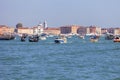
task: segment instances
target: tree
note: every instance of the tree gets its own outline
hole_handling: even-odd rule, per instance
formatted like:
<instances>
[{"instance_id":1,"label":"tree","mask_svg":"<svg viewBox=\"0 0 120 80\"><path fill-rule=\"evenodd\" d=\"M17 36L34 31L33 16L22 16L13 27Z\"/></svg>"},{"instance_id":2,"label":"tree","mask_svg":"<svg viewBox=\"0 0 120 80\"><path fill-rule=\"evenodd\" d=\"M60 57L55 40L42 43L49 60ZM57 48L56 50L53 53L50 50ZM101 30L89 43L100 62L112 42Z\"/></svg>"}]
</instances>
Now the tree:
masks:
<instances>
[{"instance_id":1,"label":"tree","mask_svg":"<svg viewBox=\"0 0 120 80\"><path fill-rule=\"evenodd\" d=\"M16 28L22 28L23 26L23 24L21 23L17 23L16 26Z\"/></svg>"}]
</instances>

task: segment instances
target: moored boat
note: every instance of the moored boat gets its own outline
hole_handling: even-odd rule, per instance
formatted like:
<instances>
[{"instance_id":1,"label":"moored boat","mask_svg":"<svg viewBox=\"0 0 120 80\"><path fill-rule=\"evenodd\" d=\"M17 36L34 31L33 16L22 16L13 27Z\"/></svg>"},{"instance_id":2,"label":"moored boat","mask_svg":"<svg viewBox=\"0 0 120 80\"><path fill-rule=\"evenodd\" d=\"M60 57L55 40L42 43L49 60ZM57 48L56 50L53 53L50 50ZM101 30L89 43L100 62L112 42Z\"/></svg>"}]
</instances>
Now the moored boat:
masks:
<instances>
[{"instance_id":1,"label":"moored boat","mask_svg":"<svg viewBox=\"0 0 120 80\"><path fill-rule=\"evenodd\" d=\"M85 39L84 35L80 35L79 38L81 39Z\"/></svg>"},{"instance_id":2,"label":"moored boat","mask_svg":"<svg viewBox=\"0 0 120 80\"><path fill-rule=\"evenodd\" d=\"M15 39L15 35L12 33L5 33L0 35L0 40L11 40Z\"/></svg>"},{"instance_id":3,"label":"moored boat","mask_svg":"<svg viewBox=\"0 0 120 80\"><path fill-rule=\"evenodd\" d=\"M24 37L21 37L21 42L25 42L26 41Z\"/></svg>"},{"instance_id":4,"label":"moored boat","mask_svg":"<svg viewBox=\"0 0 120 80\"><path fill-rule=\"evenodd\" d=\"M39 39L42 40L46 40L46 37L44 36L40 36Z\"/></svg>"},{"instance_id":5,"label":"moored boat","mask_svg":"<svg viewBox=\"0 0 120 80\"><path fill-rule=\"evenodd\" d=\"M33 36L29 36L29 42L38 42L39 40L39 36L37 35L31 35Z\"/></svg>"},{"instance_id":6,"label":"moored boat","mask_svg":"<svg viewBox=\"0 0 120 80\"><path fill-rule=\"evenodd\" d=\"M67 43L67 38L65 37L59 37L61 38L57 38L53 41L56 43Z\"/></svg>"},{"instance_id":7,"label":"moored boat","mask_svg":"<svg viewBox=\"0 0 120 80\"><path fill-rule=\"evenodd\" d=\"M21 39L22 42L25 42L28 35L26 34L22 34Z\"/></svg>"},{"instance_id":8,"label":"moored boat","mask_svg":"<svg viewBox=\"0 0 120 80\"><path fill-rule=\"evenodd\" d=\"M120 42L120 37L118 36L116 36L113 40L113 42Z\"/></svg>"},{"instance_id":9,"label":"moored boat","mask_svg":"<svg viewBox=\"0 0 120 80\"><path fill-rule=\"evenodd\" d=\"M112 40L116 37L114 35L110 33L106 33L105 35L105 39L108 40Z\"/></svg>"},{"instance_id":10,"label":"moored boat","mask_svg":"<svg viewBox=\"0 0 120 80\"><path fill-rule=\"evenodd\" d=\"M93 42L98 42L99 38L99 36L95 35L91 36L90 37L90 41Z\"/></svg>"}]
</instances>

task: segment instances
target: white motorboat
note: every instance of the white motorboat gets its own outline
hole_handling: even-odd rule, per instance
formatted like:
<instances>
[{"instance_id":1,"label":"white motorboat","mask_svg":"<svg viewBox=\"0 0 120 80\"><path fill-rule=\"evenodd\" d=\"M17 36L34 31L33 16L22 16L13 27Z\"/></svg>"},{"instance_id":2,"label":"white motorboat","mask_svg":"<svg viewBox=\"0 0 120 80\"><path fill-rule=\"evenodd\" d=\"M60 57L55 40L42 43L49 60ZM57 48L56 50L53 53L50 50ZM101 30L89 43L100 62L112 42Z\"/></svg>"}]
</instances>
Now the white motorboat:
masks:
<instances>
[{"instance_id":1,"label":"white motorboat","mask_svg":"<svg viewBox=\"0 0 120 80\"><path fill-rule=\"evenodd\" d=\"M63 37L61 38L57 38L53 41L56 43L67 43L67 38Z\"/></svg>"},{"instance_id":2,"label":"white motorboat","mask_svg":"<svg viewBox=\"0 0 120 80\"><path fill-rule=\"evenodd\" d=\"M39 39L42 40L46 40L46 37L44 36L40 36Z\"/></svg>"}]
</instances>

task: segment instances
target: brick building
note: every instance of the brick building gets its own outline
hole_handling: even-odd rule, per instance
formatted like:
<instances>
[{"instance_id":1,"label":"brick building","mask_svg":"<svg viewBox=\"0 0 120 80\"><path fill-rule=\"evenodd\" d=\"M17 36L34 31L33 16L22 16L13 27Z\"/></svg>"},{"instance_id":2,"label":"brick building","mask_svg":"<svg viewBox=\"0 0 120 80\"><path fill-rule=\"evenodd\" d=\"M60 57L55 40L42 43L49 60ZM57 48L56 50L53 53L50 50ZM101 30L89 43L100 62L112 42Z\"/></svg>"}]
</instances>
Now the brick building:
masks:
<instances>
[{"instance_id":1,"label":"brick building","mask_svg":"<svg viewBox=\"0 0 120 80\"><path fill-rule=\"evenodd\" d=\"M60 27L61 34L77 34L77 29L78 31L79 26L73 25L69 25L71 26L64 26Z\"/></svg>"},{"instance_id":2,"label":"brick building","mask_svg":"<svg viewBox=\"0 0 120 80\"><path fill-rule=\"evenodd\" d=\"M114 28L107 28L107 32L110 33L114 34Z\"/></svg>"},{"instance_id":3,"label":"brick building","mask_svg":"<svg viewBox=\"0 0 120 80\"><path fill-rule=\"evenodd\" d=\"M84 27L80 26L77 31L77 33L82 35L86 34L86 27Z\"/></svg>"}]
</instances>

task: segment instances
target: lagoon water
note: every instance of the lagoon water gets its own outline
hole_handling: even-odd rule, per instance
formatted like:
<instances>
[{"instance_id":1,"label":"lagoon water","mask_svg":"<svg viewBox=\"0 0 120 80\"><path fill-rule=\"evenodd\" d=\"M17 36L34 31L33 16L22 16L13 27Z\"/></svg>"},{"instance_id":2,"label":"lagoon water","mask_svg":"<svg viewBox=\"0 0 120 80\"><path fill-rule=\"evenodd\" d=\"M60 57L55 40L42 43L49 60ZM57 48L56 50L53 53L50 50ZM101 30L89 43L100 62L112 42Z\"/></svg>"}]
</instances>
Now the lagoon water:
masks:
<instances>
[{"instance_id":1,"label":"lagoon water","mask_svg":"<svg viewBox=\"0 0 120 80\"><path fill-rule=\"evenodd\" d=\"M102 36L99 41L100 42L95 43L91 43L88 37L84 40L74 37L75 38L68 39L68 43L64 44L55 44L54 42L54 38L50 38L45 41L34 42L30 42L26 41L27 42L21 42L18 38L14 40L6 41L0 41L0 80L120 80L120 43L114 43L114 42L110 40L105 40Z\"/></svg>"}]
</instances>

